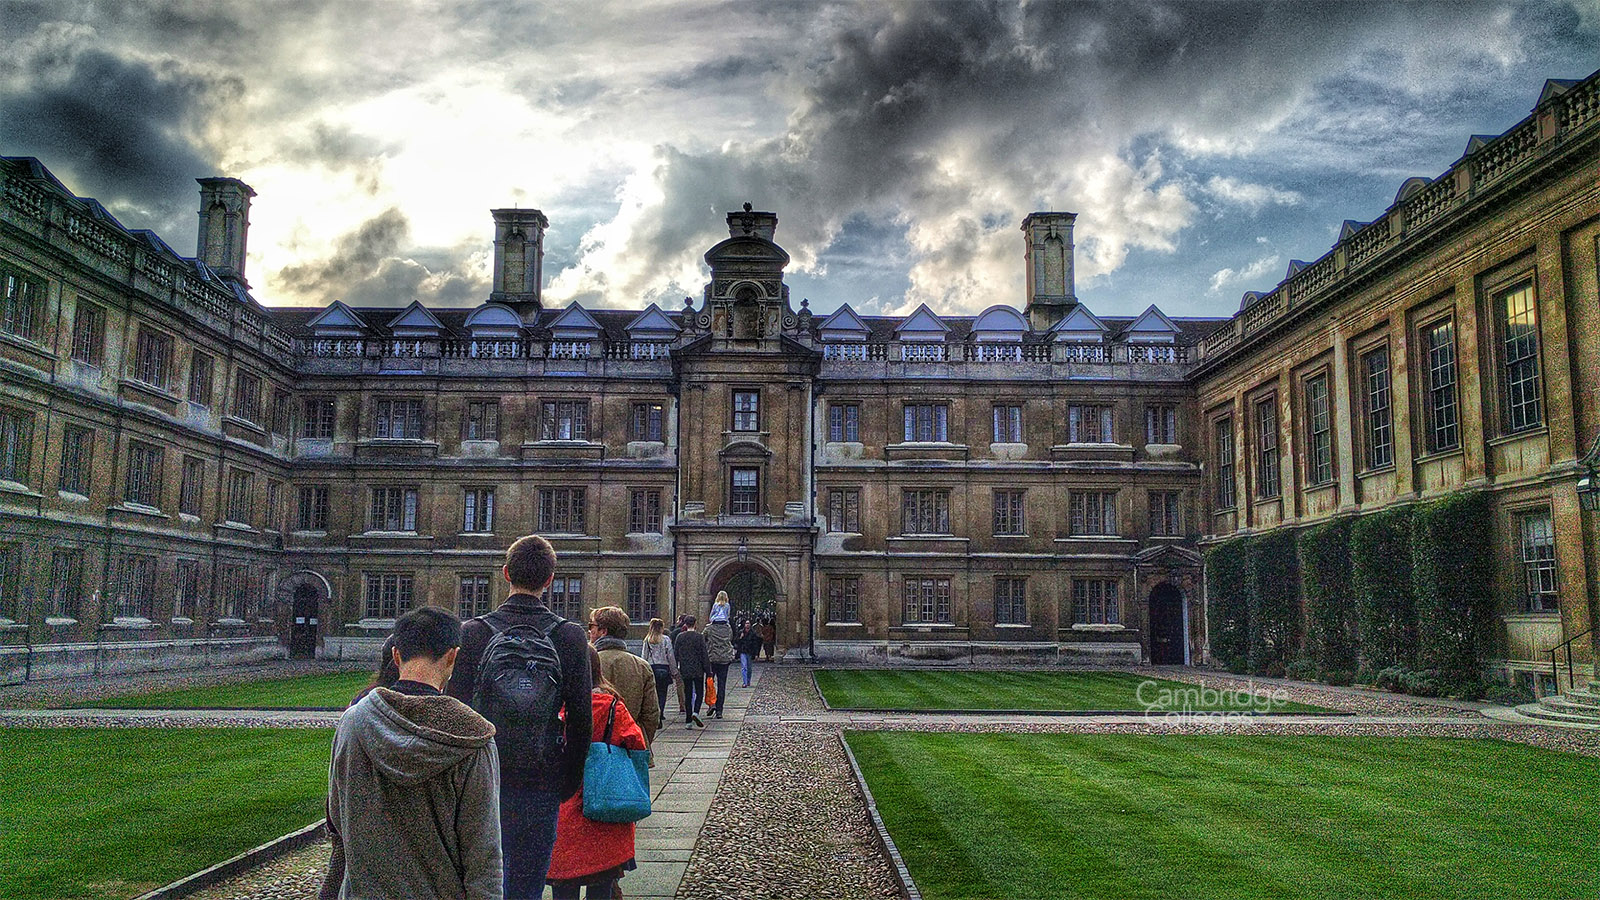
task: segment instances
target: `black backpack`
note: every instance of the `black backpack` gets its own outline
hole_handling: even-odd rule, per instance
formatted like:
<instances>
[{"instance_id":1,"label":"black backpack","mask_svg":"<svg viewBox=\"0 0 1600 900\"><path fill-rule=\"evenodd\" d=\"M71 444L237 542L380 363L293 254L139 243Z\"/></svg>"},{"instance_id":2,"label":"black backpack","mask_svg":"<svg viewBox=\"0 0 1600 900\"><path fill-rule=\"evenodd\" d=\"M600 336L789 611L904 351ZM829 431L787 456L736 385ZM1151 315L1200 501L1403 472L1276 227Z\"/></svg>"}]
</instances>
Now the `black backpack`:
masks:
<instances>
[{"instance_id":1,"label":"black backpack","mask_svg":"<svg viewBox=\"0 0 1600 900\"><path fill-rule=\"evenodd\" d=\"M503 771L526 772L557 764L565 747L565 730L559 715L563 705L561 660L550 636L567 620L555 615L547 626L517 625L501 628L488 615L481 620L495 631L481 657L472 707L496 727L495 742Z\"/></svg>"}]
</instances>

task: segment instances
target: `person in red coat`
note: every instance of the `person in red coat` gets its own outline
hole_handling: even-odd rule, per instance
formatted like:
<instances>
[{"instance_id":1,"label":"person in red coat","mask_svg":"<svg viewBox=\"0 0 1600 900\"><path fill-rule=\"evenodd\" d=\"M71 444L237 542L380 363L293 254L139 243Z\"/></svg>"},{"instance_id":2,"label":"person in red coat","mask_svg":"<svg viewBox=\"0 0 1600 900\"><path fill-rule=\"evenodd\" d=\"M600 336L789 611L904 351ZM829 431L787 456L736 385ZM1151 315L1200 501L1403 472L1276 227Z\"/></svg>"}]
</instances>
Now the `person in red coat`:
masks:
<instances>
[{"instance_id":1,"label":"person in red coat","mask_svg":"<svg viewBox=\"0 0 1600 900\"><path fill-rule=\"evenodd\" d=\"M592 821L583 815L583 796L581 791L560 805L557 835L548 877L554 900L578 900L580 887L586 887L589 900L615 897L619 881L625 873L635 868L635 825L631 823L605 823ZM608 719L615 710L610 743L631 750L647 750L643 733L614 689L604 680L598 655L591 645L589 653L592 673L592 711L595 741L603 740Z\"/></svg>"}]
</instances>

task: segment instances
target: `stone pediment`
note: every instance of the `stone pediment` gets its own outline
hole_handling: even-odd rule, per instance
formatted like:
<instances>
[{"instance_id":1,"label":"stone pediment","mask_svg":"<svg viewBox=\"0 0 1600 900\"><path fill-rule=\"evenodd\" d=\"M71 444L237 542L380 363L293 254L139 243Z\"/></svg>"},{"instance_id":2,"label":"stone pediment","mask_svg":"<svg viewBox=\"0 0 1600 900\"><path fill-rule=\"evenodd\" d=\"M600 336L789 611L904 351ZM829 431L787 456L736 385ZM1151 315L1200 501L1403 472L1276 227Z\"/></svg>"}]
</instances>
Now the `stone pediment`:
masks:
<instances>
[{"instance_id":1,"label":"stone pediment","mask_svg":"<svg viewBox=\"0 0 1600 900\"><path fill-rule=\"evenodd\" d=\"M1172 342L1180 330L1168 317L1152 304L1126 328L1124 335L1126 340L1148 342Z\"/></svg>"},{"instance_id":2,"label":"stone pediment","mask_svg":"<svg viewBox=\"0 0 1600 900\"><path fill-rule=\"evenodd\" d=\"M1051 329L1058 341L1094 343L1102 342L1111 329L1093 313L1086 305L1079 303Z\"/></svg>"},{"instance_id":3,"label":"stone pediment","mask_svg":"<svg viewBox=\"0 0 1600 900\"><path fill-rule=\"evenodd\" d=\"M486 303L469 314L465 321L465 327L476 337L514 337L518 335L522 326L521 318L511 307L498 303Z\"/></svg>"},{"instance_id":4,"label":"stone pediment","mask_svg":"<svg viewBox=\"0 0 1600 900\"><path fill-rule=\"evenodd\" d=\"M1134 554L1133 558L1136 565L1143 567L1170 568L1195 568L1203 565L1203 558L1200 553L1190 548L1174 544L1165 544L1145 548Z\"/></svg>"},{"instance_id":5,"label":"stone pediment","mask_svg":"<svg viewBox=\"0 0 1600 900\"><path fill-rule=\"evenodd\" d=\"M680 329L655 303L652 303L626 326L625 330L631 338L644 340L655 339L670 339L676 336Z\"/></svg>"},{"instance_id":6,"label":"stone pediment","mask_svg":"<svg viewBox=\"0 0 1600 900\"><path fill-rule=\"evenodd\" d=\"M737 438L732 440L721 450L719 455L725 458L770 459L773 455L772 450L754 438Z\"/></svg>"},{"instance_id":7,"label":"stone pediment","mask_svg":"<svg viewBox=\"0 0 1600 900\"><path fill-rule=\"evenodd\" d=\"M866 339L870 329L847 303L842 305L822 322L819 327L823 340L857 341Z\"/></svg>"},{"instance_id":8,"label":"stone pediment","mask_svg":"<svg viewBox=\"0 0 1600 900\"><path fill-rule=\"evenodd\" d=\"M971 333L976 341L1021 341L1023 334L1029 331L1028 323L1019 311L1006 305L996 305L988 308L978 315L972 324Z\"/></svg>"},{"instance_id":9,"label":"stone pediment","mask_svg":"<svg viewBox=\"0 0 1600 900\"><path fill-rule=\"evenodd\" d=\"M579 302L574 301L555 318L548 326L556 340L572 339L591 339L598 336L603 330L601 326Z\"/></svg>"},{"instance_id":10,"label":"stone pediment","mask_svg":"<svg viewBox=\"0 0 1600 900\"><path fill-rule=\"evenodd\" d=\"M368 326L354 311L341 301L336 300L308 322L306 327L321 336L359 336L367 332Z\"/></svg>"},{"instance_id":11,"label":"stone pediment","mask_svg":"<svg viewBox=\"0 0 1600 900\"><path fill-rule=\"evenodd\" d=\"M924 303L898 325L895 333L897 338L903 341L942 341L951 329Z\"/></svg>"},{"instance_id":12,"label":"stone pediment","mask_svg":"<svg viewBox=\"0 0 1600 900\"><path fill-rule=\"evenodd\" d=\"M414 302L388 323L388 327L396 336L405 337L436 336L443 331L444 327L438 318L418 301Z\"/></svg>"},{"instance_id":13,"label":"stone pediment","mask_svg":"<svg viewBox=\"0 0 1600 900\"><path fill-rule=\"evenodd\" d=\"M705 261L715 270L728 264L745 265L759 264L761 268L782 269L790 260L789 254L773 242L754 235L742 235L729 238L713 246L704 256Z\"/></svg>"}]
</instances>

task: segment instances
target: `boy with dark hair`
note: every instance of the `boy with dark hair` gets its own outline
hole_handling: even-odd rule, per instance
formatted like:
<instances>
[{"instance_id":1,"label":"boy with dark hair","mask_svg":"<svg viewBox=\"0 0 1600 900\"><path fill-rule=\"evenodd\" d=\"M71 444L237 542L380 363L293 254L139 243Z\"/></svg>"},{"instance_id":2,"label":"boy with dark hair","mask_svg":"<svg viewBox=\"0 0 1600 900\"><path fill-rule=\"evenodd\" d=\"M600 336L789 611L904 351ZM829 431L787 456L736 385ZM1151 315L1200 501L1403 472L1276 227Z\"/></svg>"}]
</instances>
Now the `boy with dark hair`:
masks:
<instances>
[{"instance_id":1,"label":"boy with dark hair","mask_svg":"<svg viewBox=\"0 0 1600 900\"><path fill-rule=\"evenodd\" d=\"M333 855L319 898L426 897L497 900L502 897L498 762L494 726L463 703L442 693L457 658L461 626L455 616L437 609L421 607L396 621L391 653L400 675L391 687L375 687L341 716L334 736L326 814Z\"/></svg>"},{"instance_id":2,"label":"boy with dark hair","mask_svg":"<svg viewBox=\"0 0 1600 900\"><path fill-rule=\"evenodd\" d=\"M556 552L542 537L531 535L517 539L507 551L503 574L510 586L510 596L493 612L467 621L462 629L460 661L446 688L447 694L471 705L496 725L500 759L500 810L504 865L504 892L507 900L541 897L550 862L560 804L579 791L592 731L589 649L584 628L553 613L540 598L555 576ZM560 719L561 709L573 711Z\"/></svg>"},{"instance_id":3,"label":"boy with dark hair","mask_svg":"<svg viewBox=\"0 0 1600 900\"><path fill-rule=\"evenodd\" d=\"M685 691L683 710L687 727L706 727L698 712L705 695L705 677L710 665L706 641L703 635L695 630L697 618L686 614L683 618L684 629L674 640L674 648Z\"/></svg>"}]
</instances>

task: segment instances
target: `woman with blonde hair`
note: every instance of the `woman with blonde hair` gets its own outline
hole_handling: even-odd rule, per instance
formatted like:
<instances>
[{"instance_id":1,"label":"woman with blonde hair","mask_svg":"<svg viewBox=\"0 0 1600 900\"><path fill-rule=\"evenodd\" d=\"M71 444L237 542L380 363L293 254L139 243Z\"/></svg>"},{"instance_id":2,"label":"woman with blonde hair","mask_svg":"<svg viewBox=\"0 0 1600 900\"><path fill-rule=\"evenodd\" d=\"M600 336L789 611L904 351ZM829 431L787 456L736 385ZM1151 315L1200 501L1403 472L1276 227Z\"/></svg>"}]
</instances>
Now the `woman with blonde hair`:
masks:
<instances>
[{"instance_id":1,"label":"woman with blonde hair","mask_svg":"<svg viewBox=\"0 0 1600 900\"><path fill-rule=\"evenodd\" d=\"M669 687L679 675L676 658L671 640L666 639L664 623L661 618L652 618L643 643L641 656L651 667L654 676L659 708L662 712L662 718L665 719L665 701Z\"/></svg>"},{"instance_id":2,"label":"woman with blonde hair","mask_svg":"<svg viewBox=\"0 0 1600 900\"><path fill-rule=\"evenodd\" d=\"M714 718L722 719L728 669L736 657L730 620L731 612L728 595L725 591L719 591L712 606L710 621L704 633L710 670L715 679L716 700L711 706L710 713Z\"/></svg>"}]
</instances>

